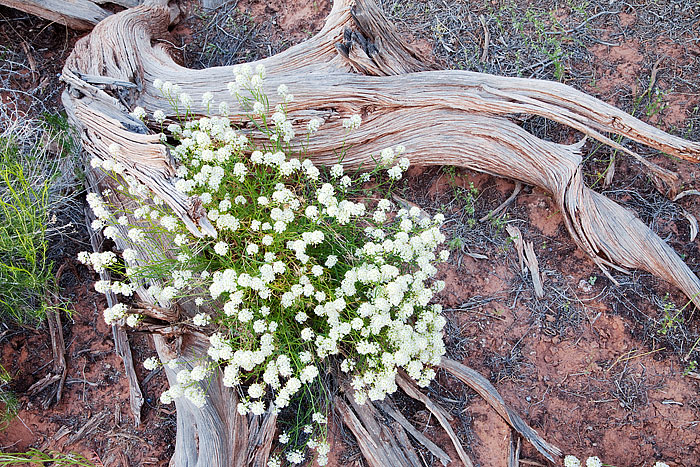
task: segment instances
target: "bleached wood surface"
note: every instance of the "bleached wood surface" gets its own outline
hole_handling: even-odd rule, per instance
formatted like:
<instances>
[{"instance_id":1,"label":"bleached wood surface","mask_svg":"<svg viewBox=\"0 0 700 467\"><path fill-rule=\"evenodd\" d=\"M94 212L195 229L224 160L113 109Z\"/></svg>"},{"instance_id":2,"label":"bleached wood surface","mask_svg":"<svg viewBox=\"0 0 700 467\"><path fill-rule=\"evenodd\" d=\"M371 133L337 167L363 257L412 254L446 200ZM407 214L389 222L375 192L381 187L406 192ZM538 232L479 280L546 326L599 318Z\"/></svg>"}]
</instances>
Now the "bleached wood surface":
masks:
<instances>
[{"instance_id":1,"label":"bleached wood surface","mask_svg":"<svg viewBox=\"0 0 700 467\"><path fill-rule=\"evenodd\" d=\"M334 151L342 139L351 147L344 162L358 166L386 147L403 143L413 164L448 164L502 176L541 187L553 194L572 239L604 270L638 268L647 270L679 287L696 305L700 305L700 280L662 239L625 208L586 187L582 182L580 144L563 145L539 139L513 123L507 116L517 114L540 115L567 125L638 158L667 192L678 191L678 176L648 162L611 140L609 135L621 135L691 162L700 161L700 144L669 135L609 105L563 84L458 71L439 71L407 47L372 0L336 0L323 30L307 41L260 62L267 67L266 90L274 107L278 84L287 84L296 99L288 106L289 116L300 128L313 116L325 121L308 146L308 155L318 163L335 163ZM71 120L79 127L87 155L109 158L108 147L114 141L124 149L122 159L129 172L161 196L186 223L191 231L202 236L210 227L203 212L192 211L192 203L174 189L173 165L168 152L145 126L127 115L138 104L150 112L160 109L172 115L169 104L152 85L156 78L173 81L194 97L194 113L204 113L198 98L207 91L230 103L234 122L243 124L225 85L234 78L230 67L190 70L171 59L168 26L172 15L164 1L153 1L106 18L85 38L79 41L65 66L63 76L69 87L62 97ZM259 465L269 452L274 421L237 416L235 394L215 379L206 387L210 404L199 410L183 399L176 402L178 414L177 443L173 466L226 466ZM351 400L341 394L337 406L362 447L368 463L379 466L388 459L413 459L410 447L402 448L400 431L380 444L372 440L376 436L388 436L384 427L373 427L371 409L354 407ZM188 364L184 355L205 354L206 337L173 321L154 331L157 350L165 360L177 358ZM548 457L559 455L557 449L541 440L506 409L500 409L506 419L531 436L535 446ZM347 137L341 120L357 112L363 116L363 125Z\"/></svg>"}]
</instances>

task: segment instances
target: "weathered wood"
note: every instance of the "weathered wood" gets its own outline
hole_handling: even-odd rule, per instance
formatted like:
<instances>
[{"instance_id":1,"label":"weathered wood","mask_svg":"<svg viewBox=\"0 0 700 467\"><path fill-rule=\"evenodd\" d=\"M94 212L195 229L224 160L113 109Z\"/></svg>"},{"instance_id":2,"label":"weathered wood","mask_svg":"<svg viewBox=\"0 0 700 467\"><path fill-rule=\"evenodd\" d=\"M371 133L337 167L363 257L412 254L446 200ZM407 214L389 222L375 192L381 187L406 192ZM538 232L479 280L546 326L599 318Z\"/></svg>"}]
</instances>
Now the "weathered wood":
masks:
<instances>
[{"instance_id":1,"label":"weathered wood","mask_svg":"<svg viewBox=\"0 0 700 467\"><path fill-rule=\"evenodd\" d=\"M511 430L510 437L509 448L509 452L508 467L520 467L520 452L521 444L520 437L515 430Z\"/></svg>"},{"instance_id":2,"label":"weathered wood","mask_svg":"<svg viewBox=\"0 0 700 467\"><path fill-rule=\"evenodd\" d=\"M537 432L524 422L521 417L506 405L504 400L498 393L491 383L477 372L457 362L444 357L439 366L453 375L473 389L487 401L511 427L537 448L539 452L552 462L556 462L554 458L562 456L562 451L557 447L547 442L539 436Z\"/></svg>"},{"instance_id":3,"label":"weathered wood","mask_svg":"<svg viewBox=\"0 0 700 467\"><path fill-rule=\"evenodd\" d=\"M700 162L700 145L662 132L609 105L562 84L457 71L438 71L404 44L372 0L336 0L323 29L306 42L260 62L268 68L265 89L272 107L280 101L275 92L278 85L287 84L296 97L287 110L299 133L312 116L325 122L308 146L308 156L320 164L336 163L335 151L342 140L350 147L344 163L357 167L388 146L404 144L413 164L448 164L502 176L545 189L553 195L573 240L607 273L609 269L642 268L672 282L700 306L700 281L666 243L626 209L586 187L582 182L580 145L561 145L534 137L506 117L517 113L539 115L567 125L635 157L674 193L679 177L648 162L610 139L607 133L621 135L692 162ZM113 142L123 148L117 156L130 173L164 199L194 235L202 236L212 231L204 212L192 212L190 201L174 189L173 162L165 148L146 126L129 115L129 109L139 104L150 112L160 109L172 116L169 104L152 84L156 78L173 81L194 98L193 113L205 113L198 96L211 91L216 101L229 101L233 123L244 124L236 103L229 95L225 84L233 78L230 66L195 71L182 67L171 57L168 25L173 15L165 0L154 0L104 19L88 36L80 40L66 63L63 76L69 87L62 97L70 119L80 130L83 144L88 155L111 159L108 149ZM259 446L269 454L271 429L260 429L266 422L253 422L236 414L236 394L222 385L218 374L206 387L208 402L202 410L183 399L175 400L179 421L173 466L242 466L265 456L250 455ZM337 396L335 405L358 440L369 465L419 465L416 455L404 442L406 433L394 434L376 422L376 410ZM157 351L164 361L175 359L184 369L192 366L191 355L206 355L207 337L174 324L158 326L162 333L153 335ZM507 407L486 380L477 378L455 362L445 361L443 367L481 390L502 416L551 460L561 452L548 444ZM347 135L340 122L354 112L363 115L363 126ZM154 303L143 288L136 292L143 302ZM166 366L166 376L173 382L176 371ZM120 88L120 99L110 94ZM193 314L185 308L182 317Z\"/></svg>"},{"instance_id":4,"label":"weathered wood","mask_svg":"<svg viewBox=\"0 0 700 467\"><path fill-rule=\"evenodd\" d=\"M505 209L512 204L515 199L522 189L523 185L521 181L516 181L515 186L512 193L505 201L498 206L492 210L486 215L479 219L479 222L485 222L485 221L498 218Z\"/></svg>"},{"instance_id":5,"label":"weathered wood","mask_svg":"<svg viewBox=\"0 0 700 467\"><path fill-rule=\"evenodd\" d=\"M141 422L141 409L145 400L139 384L134 365L133 357L127 335L122 325L116 323L111 326L113 339L115 344L115 351L122 360L127 378L129 389L130 408L134 420L134 424L137 428ZM85 211L91 244L93 251L98 252L102 251L104 239L101 232L95 231L91 226L92 221L96 218L90 209L86 209ZM87 171L86 187L90 192L101 193L104 187L93 171ZM117 299L114 293L110 291L107 295L107 300L109 308L117 303ZM100 280L111 280L111 273L107 270L100 272Z\"/></svg>"},{"instance_id":6,"label":"weathered wood","mask_svg":"<svg viewBox=\"0 0 700 467\"><path fill-rule=\"evenodd\" d=\"M419 466L424 465L418 458L413 448L409 445L401 444L397 438L386 424L382 423L374 405L369 401L361 406L355 403L353 397L336 396L334 403L335 408L341 416L345 424L354 435L365 460L372 467L401 466ZM400 426L393 428L403 430Z\"/></svg>"},{"instance_id":7,"label":"weathered wood","mask_svg":"<svg viewBox=\"0 0 700 467\"><path fill-rule=\"evenodd\" d=\"M389 403L381 400L377 405L382 410L404 427L411 435L414 438L427 449L446 466L452 461L449 455L416 429L408 420Z\"/></svg>"},{"instance_id":8,"label":"weathered wood","mask_svg":"<svg viewBox=\"0 0 700 467\"><path fill-rule=\"evenodd\" d=\"M324 124L308 146L309 156L321 163L334 162L336 145L344 139L350 148L344 162L357 166L389 145L401 142L410 150L408 156L417 164L449 164L508 177L542 187L553 194L573 239L608 275L608 268L647 270L673 283L700 305L700 282L674 251L631 213L582 184L580 145L567 146L540 140L499 115L526 113L540 115L571 126L614 147L619 146L601 133L619 134L691 161L700 161L700 145L668 134L642 122L609 105L562 84L457 71L432 71L390 76L362 76L346 72L357 68L331 45L345 42L347 29L360 30L371 36L374 47L359 44L376 73L394 73L401 68L392 57L406 57L402 47L391 41L374 23L356 25L361 8L375 8L370 1L336 1L324 29L310 40L277 55L260 61L269 70L266 87L272 107L279 102L274 89L280 84L292 84L296 98L288 107L290 118L301 125L312 116L323 118ZM152 84L155 77L181 84L184 92L197 96L208 90L218 100L231 100L225 85L232 77L230 66L194 71L179 66L167 55L168 45L157 41L167 35L168 8L153 4L128 10L105 20L88 37L78 43L65 68L90 75L106 74L115 79L133 81L143 92L133 95L134 102L152 110L160 108L168 112L169 105ZM133 146L121 125L94 117L86 122L95 134L115 135L111 140ZM352 113L362 113L365 122L359 130L346 137L340 121ZM166 153L151 150L154 163L169 164ZM154 190L167 191L167 180L152 181ZM167 201L182 215L183 199ZM202 114L206 110L196 98L191 111ZM415 57L405 65L408 72L419 68ZM237 105L232 101L232 120L242 123L236 116ZM196 224L190 216L183 216L190 227ZM144 141L143 149L158 143ZM97 136L87 136L89 146ZM665 178L671 185L675 176ZM126 154L139 154L136 148Z\"/></svg>"},{"instance_id":9,"label":"weathered wood","mask_svg":"<svg viewBox=\"0 0 700 467\"><path fill-rule=\"evenodd\" d=\"M211 10L215 9L226 3L227 0L201 0L202 7L206 9Z\"/></svg>"},{"instance_id":10,"label":"weathered wood","mask_svg":"<svg viewBox=\"0 0 700 467\"><path fill-rule=\"evenodd\" d=\"M422 402L437 419L450 438L460 459L465 467L473 467L473 463L464 449L456 435L449 422L453 417L445 410L434 402L427 396L420 391L410 379L402 373L397 376L396 380L398 384L404 391L408 395L413 398Z\"/></svg>"},{"instance_id":11,"label":"weathered wood","mask_svg":"<svg viewBox=\"0 0 700 467\"><path fill-rule=\"evenodd\" d=\"M534 251L533 243L523 239L521 231L516 227L512 225L507 225L506 230L513 241L518 257L521 273L525 273L528 269L532 280L535 294L538 298L543 298L544 292L542 282L542 278L540 274L538 261Z\"/></svg>"},{"instance_id":12,"label":"weathered wood","mask_svg":"<svg viewBox=\"0 0 700 467\"><path fill-rule=\"evenodd\" d=\"M88 0L0 0L0 4L32 14L48 20L62 24L69 28L81 31L86 31L91 29L102 20L112 13L97 5L96 2Z\"/></svg>"},{"instance_id":13,"label":"weathered wood","mask_svg":"<svg viewBox=\"0 0 700 467\"><path fill-rule=\"evenodd\" d=\"M68 369L65 357L65 344L59 310L55 309L51 309L46 312L52 346L53 362L53 373L60 375L55 392L55 402L58 403L60 401L67 374ZM47 408L48 404L44 406Z\"/></svg>"}]
</instances>

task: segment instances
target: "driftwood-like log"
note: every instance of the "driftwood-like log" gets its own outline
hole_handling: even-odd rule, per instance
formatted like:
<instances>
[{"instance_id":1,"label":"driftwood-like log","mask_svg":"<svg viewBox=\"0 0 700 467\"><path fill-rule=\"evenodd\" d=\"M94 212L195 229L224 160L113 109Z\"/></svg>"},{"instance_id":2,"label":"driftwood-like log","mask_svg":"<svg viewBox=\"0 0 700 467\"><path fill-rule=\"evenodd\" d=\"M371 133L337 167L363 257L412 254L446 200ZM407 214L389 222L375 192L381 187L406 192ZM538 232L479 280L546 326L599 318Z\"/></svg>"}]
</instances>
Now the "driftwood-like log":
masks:
<instances>
[{"instance_id":1,"label":"driftwood-like log","mask_svg":"<svg viewBox=\"0 0 700 467\"><path fill-rule=\"evenodd\" d=\"M465 467L473 467L473 463L459 441L456 434L449 423L453 418L447 411L438 405L416 387L415 382L411 381L403 372L396 377L397 383L408 396L420 401L425 404L426 408L435 416L440 424L447 433L455 448L460 459Z\"/></svg>"},{"instance_id":2,"label":"driftwood-like log","mask_svg":"<svg viewBox=\"0 0 700 467\"><path fill-rule=\"evenodd\" d=\"M0 0L0 5L4 5L66 26L77 31L88 31L103 19L112 14L112 12L100 6L108 3L126 8L136 7L144 0ZM220 0L204 0L204 6L208 8L215 8L211 4L215 4Z\"/></svg>"},{"instance_id":3,"label":"driftwood-like log","mask_svg":"<svg viewBox=\"0 0 700 467\"><path fill-rule=\"evenodd\" d=\"M671 195L677 191L678 176L645 160L611 140L609 134L621 135L691 162L700 162L700 145L662 132L611 106L562 84L458 71L438 71L406 45L372 0L336 0L323 29L308 41L259 62L267 68L266 90L272 107L278 103L275 90L279 84L287 84L296 97L288 107L289 118L300 128L313 116L325 122L309 144L307 155L319 164L335 163L335 151L342 140L350 148L343 162L358 167L386 147L403 143L413 164L448 164L493 174L544 188L552 194L573 239L603 270L635 268L645 269L679 287L695 304L700 306L700 281L671 248L628 210L583 185L580 149L583 144L563 145L538 139L508 119L513 114L539 115L569 126L637 158ZM87 155L110 159L109 144L118 143L123 150L118 157L130 173L164 199L194 234L202 236L212 229L204 212L193 210L191 202L174 189L173 161L156 136L127 113L138 104L150 112L160 109L173 116L169 104L152 85L156 78L177 83L195 99L193 113L206 113L197 98L206 91L231 104L232 121L245 124L225 86L233 77L230 66L194 71L181 66L171 57L168 27L172 15L164 0L155 0L109 17L96 26L90 35L80 40L65 65L63 76L69 87L62 97L71 121L79 128ZM262 461L270 451L274 423L269 419L243 418L236 413L236 395L216 377L206 385L208 404L200 410L182 398L176 401L178 417L177 444L172 464L178 466L244 466ZM371 465L414 465L415 451L401 443L407 434L390 435L385 426L376 426L374 408L353 406L351 398L336 397L336 407L360 441L360 448ZM164 361L175 360L185 368L192 366L191 355L206 355L206 336L171 322L152 326L157 350ZM442 367L469 383L490 389L482 394L500 409L501 414L552 460L560 451L542 440L496 396L491 387L453 362L445 361ZM347 137L340 121L354 113L362 114L363 125ZM154 303L143 288L137 292L143 302ZM166 367L167 378L174 380L174 371ZM372 434L387 437L379 444ZM183 306L183 316L192 314Z\"/></svg>"},{"instance_id":4,"label":"driftwood-like log","mask_svg":"<svg viewBox=\"0 0 700 467\"><path fill-rule=\"evenodd\" d=\"M562 455L562 451L557 447L547 442L538 435L537 432L524 422L521 417L506 405L504 400L498 393L491 383L474 370L448 358L443 358L440 367L450 373L473 389L487 401L511 427L536 447L550 461L555 462L554 457L558 457Z\"/></svg>"},{"instance_id":5,"label":"driftwood-like log","mask_svg":"<svg viewBox=\"0 0 700 467\"><path fill-rule=\"evenodd\" d=\"M296 100L288 106L289 117L301 125L314 116L324 119L324 125L309 145L308 156L320 163L333 163L338 142L344 140L350 148L344 163L358 166L389 145L404 143L414 164L450 164L510 178L546 189L553 194L574 241L607 273L608 268L646 270L673 283L700 306L700 281L669 246L625 208L586 187L582 181L580 145L563 145L538 139L500 115L525 113L543 116L578 129L586 135L617 147L604 133L619 134L691 162L700 162L700 144L667 134L607 104L563 84L458 71L409 72L428 68L398 40L396 35L374 4L365 0L337 1L322 31L308 41L262 61L269 72L265 87L272 107L278 103L275 91L279 84L291 84ZM168 54L169 44L157 40L166 37L170 11L162 5L140 6L107 18L86 38L80 41L66 63L65 73L75 90L95 88L77 77L76 72L134 82L140 91L131 93L132 104L173 113L168 103L151 84L158 78L180 84L185 92L196 97L210 90L218 100L231 100L225 85L233 77L229 66L194 71L179 66ZM127 148L124 162L131 166L141 181L150 185L193 227L196 220L187 215L187 202L172 191L170 159L152 135L130 133L125 110L114 98L97 106L93 100L105 92L95 90L94 95L68 99L77 119L85 123L85 144L105 157L109 143L116 142ZM352 113L362 113L364 125L346 137L340 121ZM405 75L366 76L348 72L356 69L388 74L401 70ZM658 169L655 175L664 177L673 193L675 175ZM192 112L203 114L207 110L195 99ZM357 65L365 55L372 65ZM236 102L232 102L232 115L236 116Z\"/></svg>"},{"instance_id":6,"label":"driftwood-like log","mask_svg":"<svg viewBox=\"0 0 700 467\"><path fill-rule=\"evenodd\" d=\"M98 23L112 13L97 5L98 2L87 0L1 0L0 4L14 8L66 26L71 29L82 31L90 30Z\"/></svg>"}]
</instances>

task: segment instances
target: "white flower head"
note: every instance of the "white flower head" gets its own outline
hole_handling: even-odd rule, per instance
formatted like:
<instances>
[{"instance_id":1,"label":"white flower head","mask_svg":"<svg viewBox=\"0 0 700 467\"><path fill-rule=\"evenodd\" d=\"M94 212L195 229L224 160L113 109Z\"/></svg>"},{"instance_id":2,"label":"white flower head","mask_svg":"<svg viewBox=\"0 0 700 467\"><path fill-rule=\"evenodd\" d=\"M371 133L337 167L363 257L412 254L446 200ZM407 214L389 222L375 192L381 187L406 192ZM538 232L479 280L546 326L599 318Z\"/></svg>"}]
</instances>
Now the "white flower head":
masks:
<instances>
[{"instance_id":1,"label":"white flower head","mask_svg":"<svg viewBox=\"0 0 700 467\"><path fill-rule=\"evenodd\" d=\"M139 315L131 314L126 317L126 324L130 327L137 327L140 321Z\"/></svg>"},{"instance_id":2,"label":"white flower head","mask_svg":"<svg viewBox=\"0 0 700 467\"><path fill-rule=\"evenodd\" d=\"M360 115L356 114L355 114L350 117L351 118L344 119L342 123L343 127L349 130L353 130L359 128L361 124L362 120Z\"/></svg>"},{"instance_id":3,"label":"white flower head","mask_svg":"<svg viewBox=\"0 0 700 467\"><path fill-rule=\"evenodd\" d=\"M144 368L148 370L153 370L157 368L159 366L160 362L156 357L148 357L143 363Z\"/></svg>"},{"instance_id":4,"label":"white flower head","mask_svg":"<svg viewBox=\"0 0 700 467\"><path fill-rule=\"evenodd\" d=\"M114 157L118 156L120 154L121 150L121 146L117 143L111 143L108 149L110 154Z\"/></svg>"},{"instance_id":5,"label":"white flower head","mask_svg":"<svg viewBox=\"0 0 700 467\"><path fill-rule=\"evenodd\" d=\"M223 241L219 241L214 245L214 249L217 254L223 256L227 254L229 249L229 247L227 243Z\"/></svg>"},{"instance_id":6,"label":"white flower head","mask_svg":"<svg viewBox=\"0 0 700 467\"><path fill-rule=\"evenodd\" d=\"M331 168L330 172L332 177L337 178L341 177L343 175L344 171L342 164L336 164L331 167Z\"/></svg>"},{"instance_id":7,"label":"white flower head","mask_svg":"<svg viewBox=\"0 0 700 467\"><path fill-rule=\"evenodd\" d=\"M261 63L260 63L256 65L255 69L255 73L262 79L264 79L266 76L266 71L265 66Z\"/></svg>"},{"instance_id":8,"label":"white flower head","mask_svg":"<svg viewBox=\"0 0 700 467\"><path fill-rule=\"evenodd\" d=\"M153 113L153 117L156 122L158 123L162 123L164 122L166 117L164 112L162 110L158 109Z\"/></svg>"},{"instance_id":9,"label":"white flower head","mask_svg":"<svg viewBox=\"0 0 700 467\"><path fill-rule=\"evenodd\" d=\"M293 451L288 451L286 454L286 458L290 463L295 464L299 464L303 463L305 459L304 454L302 451L296 450L291 450Z\"/></svg>"},{"instance_id":10,"label":"white flower head","mask_svg":"<svg viewBox=\"0 0 700 467\"><path fill-rule=\"evenodd\" d=\"M317 118L313 118L308 122L307 127L309 133L313 133L317 132L323 122L319 119Z\"/></svg>"},{"instance_id":11,"label":"white flower head","mask_svg":"<svg viewBox=\"0 0 700 467\"><path fill-rule=\"evenodd\" d=\"M202 327L208 325L211 320L210 316L205 313L199 313L193 317L193 324L196 326Z\"/></svg>"},{"instance_id":12,"label":"white flower head","mask_svg":"<svg viewBox=\"0 0 700 467\"><path fill-rule=\"evenodd\" d=\"M179 102L185 107L189 109L192 106L193 102L192 98L189 94L185 93L181 93L179 96Z\"/></svg>"},{"instance_id":13,"label":"white flower head","mask_svg":"<svg viewBox=\"0 0 700 467\"><path fill-rule=\"evenodd\" d=\"M144 119L146 115L146 110L142 107L138 106L134 108L134 109L131 113L131 115L140 120Z\"/></svg>"}]
</instances>

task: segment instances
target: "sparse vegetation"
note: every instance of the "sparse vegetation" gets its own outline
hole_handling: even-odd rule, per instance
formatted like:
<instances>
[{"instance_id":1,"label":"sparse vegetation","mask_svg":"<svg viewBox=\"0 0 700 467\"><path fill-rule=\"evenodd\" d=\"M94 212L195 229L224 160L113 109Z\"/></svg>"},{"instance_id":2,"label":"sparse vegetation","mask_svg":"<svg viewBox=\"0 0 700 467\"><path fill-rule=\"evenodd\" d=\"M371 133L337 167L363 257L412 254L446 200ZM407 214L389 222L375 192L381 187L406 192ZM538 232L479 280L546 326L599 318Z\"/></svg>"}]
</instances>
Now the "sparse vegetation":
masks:
<instances>
[{"instance_id":1,"label":"sparse vegetation","mask_svg":"<svg viewBox=\"0 0 700 467\"><path fill-rule=\"evenodd\" d=\"M0 364L0 431L6 428L9 423L17 414L19 404L16 396L9 388L9 384L11 380L11 376L7 370Z\"/></svg>"},{"instance_id":2,"label":"sparse vegetation","mask_svg":"<svg viewBox=\"0 0 700 467\"><path fill-rule=\"evenodd\" d=\"M668 293L661 302L662 315L658 332L661 334L666 335L676 327L681 325L684 323L684 319L682 315L683 311L689 306L691 302L687 302L684 306L679 309L677 307L670 299Z\"/></svg>"},{"instance_id":3,"label":"sparse vegetation","mask_svg":"<svg viewBox=\"0 0 700 467\"><path fill-rule=\"evenodd\" d=\"M448 180L448 183L451 188L453 196L453 200L457 202L460 208L467 216L467 226L471 228L475 226L477 221L474 216L476 211L476 201L479 195L479 190L475 187L473 182L469 181L466 188L459 181L460 176L457 172L457 168L453 166L444 166L442 169Z\"/></svg>"},{"instance_id":4,"label":"sparse vegetation","mask_svg":"<svg viewBox=\"0 0 700 467\"><path fill-rule=\"evenodd\" d=\"M54 116L41 121L14 122L0 134L0 316L22 323L41 321L49 304L47 294L53 285L55 269L49 253L49 238L60 233L63 227L58 218L58 210L70 203L73 192L65 189L74 183L73 173L63 171L71 167L61 163L73 155L75 144L62 117Z\"/></svg>"},{"instance_id":5,"label":"sparse vegetation","mask_svg":"<svg viewBox=\"0 0 700 467\"><path fill-rule=\"evenodd\" d=\"M38 450L30 450L23 453L6 453L0 452L0 467L4 467L26 465L38 466L43 465L59 467L67 467L71 466L82 467L96 467L96 464L90 461L84 457L78 454L64 454L54 451L48 452L42 452Z\"/></svg>"}]
</instances>

